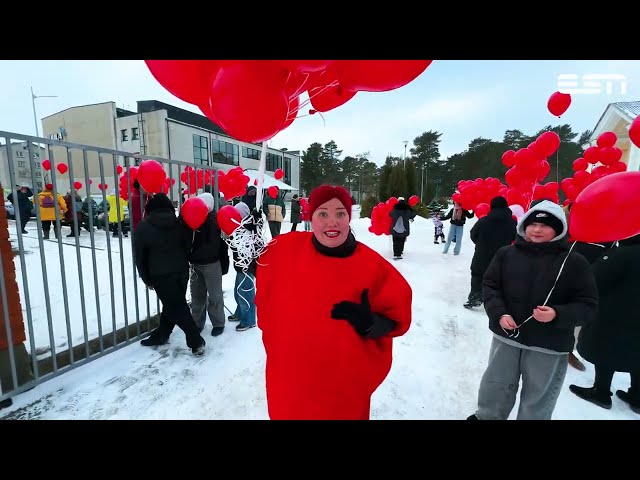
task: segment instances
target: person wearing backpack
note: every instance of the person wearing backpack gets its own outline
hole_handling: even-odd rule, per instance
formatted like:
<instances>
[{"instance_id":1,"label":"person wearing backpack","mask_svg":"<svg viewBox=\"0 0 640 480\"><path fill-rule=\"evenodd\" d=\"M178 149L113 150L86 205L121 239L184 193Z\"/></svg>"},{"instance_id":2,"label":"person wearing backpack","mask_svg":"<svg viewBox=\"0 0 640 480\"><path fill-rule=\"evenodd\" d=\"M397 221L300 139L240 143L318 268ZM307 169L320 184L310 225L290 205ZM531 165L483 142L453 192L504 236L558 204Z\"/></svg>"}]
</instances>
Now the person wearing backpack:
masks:
<instances>
[{"instance_id":1,"label":"person wearing backpack","mask_svg":"<svg viewBox=\"0 0 640 480\"><path fill-rule=\"evenodd\" d=\"M59 220L56 223L56 208L60 213L59 219L67 212L68 208L63 196L59 193L57 193L57 198L54 198L52 188L53 190L53 185L51 183L47 183L44 190L40 192L37 196L40 212L40 218L44 239L49 239L50 235L50 230L52 222L55 222L54 233L56 238L59 238L60 234L60 225ZM37 197L33 197L34 206Z\"/></svg>"},{"instance_id":2,"label":"person wearing backpack","mask_svg":"<svg viewBox=\"0 0 640 480\"><path fill-rule=\"evenodd\" d=\"M391 216L392 220L390 233L393 240L393 250L394 260L402 259L402 256L406 240L410 233L409 221L414 219L416 212L411 208L403 197L398 197L398 201L389 214Z\"/></svg>"}]
</instances>

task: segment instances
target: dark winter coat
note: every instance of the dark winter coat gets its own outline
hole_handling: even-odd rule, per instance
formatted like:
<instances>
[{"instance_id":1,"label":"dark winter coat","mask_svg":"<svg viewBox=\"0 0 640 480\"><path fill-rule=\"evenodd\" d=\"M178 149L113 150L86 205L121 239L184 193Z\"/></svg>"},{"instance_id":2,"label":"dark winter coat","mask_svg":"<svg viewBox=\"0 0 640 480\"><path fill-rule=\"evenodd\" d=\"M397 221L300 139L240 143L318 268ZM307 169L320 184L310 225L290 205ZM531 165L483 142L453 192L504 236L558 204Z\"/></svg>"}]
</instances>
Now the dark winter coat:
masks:
<instances>
[{"instance_id":1,"label":"dark winter coat","mask_svg":"<svg viewBox=\"0 0 640 480\"><path fill-rule=\"evenodd\" d=\"M574 328L580 323L589 321L595 317L598 301L598 295L594 277L589 264L583 256L573 252L569 255L553 292L546 305L554 309L557 315L555 319L547 323L542 323L532 318L523 324L532 314L535 308L544 304L546 298L551 290L563 262L569 251L569 245L565 237L546 243L532 243L518 236L514 245L503 247L495 254L483 278L483 294L484 306L489 318L489 327L492 332L503 337L508 337L499 324L500 316L507 314L512 316L517 325L521 325L518 336L510 339L524 345L538 347L559 352L572 352L575 343Z\"/></svg>"},{"instance_id":2,"label":"dark winter coat","mask_svg":"<svg viewBox=\"0 0 640 480\"><path fill-rule=\"evenodd\" d=\"M640 235L621 242L620 246L611 248L604 256L592 265L600 298L597 317L594 321L586 323L581 330L577 346L577 350L583 358L595 365L611 369L618 372L640 372L640 304L637 297L640 292Z\"/></svg>"},{"instance_id":3,"label":"dark winter coat","mask_svg":"<svg viewBox=\"0 0 640 480\"><path fill-rule=\"evenodd\" d=\"M592 264L605 255L608 249L612 247L613 242L598 244L594 243L576 242L574 248L573 246L573 251L580 254L584 256L590 264Z\"/></svg>"},{"instance_id":4,"label":"dark winter coat","mask_svg":"<svg viewBox=\"0 0 640 480\"><path fill-rule=\"evenodd\" d=\"M217 223L215 212L210 212L207 217L203 225L195 231L191 230L192 239L193 239L190 253L188 259L191 264L202 265L211 264L220 261L223 276L228 273L229 267L229 261L228 248L226 243L221 237L222 232Z\"/></svg>"},{"instance_id":5,"label":"dark winter coat","mask_svg":"<svg viewBox=\"0 0 640 480\"><path fill-rule=\"evenodd\" d=\"M254 185L247 187L247 192L242 197L241 201L245 203L249 207L249 211L252 212L255 207L256 209L256 199L257 189Z\"/></svg>"},{"instance_id":6,"label":"dark winter coat","mask_svg":"<svg viewBox=\"0 0 640 480\"><path fill-rule=\"evenodd\" d=\"M34 207L30 197L33 197L33 193L31 189L27 188L27 192L22 192L22 190L18 188L17 195L17 204L13 200L13 192L9 193L7 200L13 204L15 212L20 215L21 218L29 218Z\"/></svg>"},{"instance_id":7,"label":"dark winter coat","mask_svg":"<svg viewBox=\"0 0 640 480\"><path fill-rule=\"evenodd\" d=\"M188 275L189 268L188 255L191 248L192 232L183 222L176 217L174 208L167 198L168 204L157 201L161 194L156 194L148 201L146 217L140 221L134 236L134 242L135 260L139 275L145 284L154 286L156 278L174 274Z\"/></svg>"},{"instance_id":8,"label":"dark winter coat","mask_svg":"<svg viewBox=\"0 0 640 480\"><path fill-rule=\"evenodd\" d=\"M442 219L443 221L447 220L451 220L450 223L452 225L463 226L465 223L467 218L474 218L474 212L463 209L462 212L462 216L460 220L453 220L452 218L454 209L452 207Z\"/></svg>"},{"instance_id":9,"label":"dark winter coat","mask_svg":"<svg viewBox=\"0 0 640 480\"><path fill-rule=\"evenodd\" d=\"M478 220L470 231L470 238L475 245L475 250L471 265L471 273L479 275L483 275L498 249L504 246L510 245L516 238L516 231L517 223L512 216L512 211L508 208L494 208L484 217Z\"/></svg>"},{"instance_id":10,"label":"dark winter coat","mask_svg":"<svg viewBox=\"0 0 640 480\"><path fill-rule=\"evenodd\" d=\"M392 220L391 225L390 234L395 237L405 238L410 235L410 226L409 222L416 216L416 212L404 201L402 200L395 204L389 214ZM397 222L401 219L401 223Z\"/></svg>"},{"instance_id":11,"label":"dark winter coat","mask_svg":"<svg viewBox=\"0 0 640 480\"><path fill-rule=\"evenodd\" d=\"M291 205L291 220L290 218L291 223L300 223L301 221L301 208L300 201L298 200L292 200Z\"/></svg>"}]
</instances>

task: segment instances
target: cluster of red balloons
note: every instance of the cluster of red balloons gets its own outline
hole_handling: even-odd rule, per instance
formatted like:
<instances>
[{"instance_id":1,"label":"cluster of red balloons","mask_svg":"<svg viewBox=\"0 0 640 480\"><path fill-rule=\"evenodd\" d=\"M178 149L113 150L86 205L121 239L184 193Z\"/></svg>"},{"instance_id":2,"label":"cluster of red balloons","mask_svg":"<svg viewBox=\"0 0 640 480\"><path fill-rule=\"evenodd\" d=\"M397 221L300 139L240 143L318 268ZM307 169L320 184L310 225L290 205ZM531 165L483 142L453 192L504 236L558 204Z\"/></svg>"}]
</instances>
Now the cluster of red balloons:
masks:
<instances>
[{"instance_id":1,"label":"cluster of red balloons","mask_svg":"<svg viewBox=\"0 0 640 480\"><path fill-rule=\"evenodd\" d=\"M452 200L460 204L464 210L473 210L477 217L481 218L487 214L489 210L489 205L492 199L497 196L502 196L507 198L509 188L498 179L491 177L487 177L486 179L478 178L474 180L460 180L457 185L458 191L452 195ZM518 203L521 198L513 196L514 203Z\"/></svg>"},{"instance_id":2,"label":"cluster of red balloons","mask_svg":"<svg viewBox=\"0 0 640 480\"><path fill-rule=\"evenodd\" d=\"M597 146L588 147L584 152L583 157L576 159L573 163L573 167L574 173L572 177L565 178L561 181L560 186L568 199L563 203L566 205L574 202L582 191L592 183L605 176L626 171L627 167L625 163L620 161L623 154L622 150L615 146L617 139L615 132L605 132L597 138ZM602 163L590 172L586 171L589 165L594 165L598 163Z\"/></svg>"},{"instance_id":3,"label":"cluster of red balloons","mask_svg":"<svg viewBox=\"0 0 640 480\"><path fill-rule=\"evenodd\" d=\"M369 227L369 231L379 236L382 235L389 235L390 233L392 220L389 214L393 208L399 201L397 197L391 197L385 202L380 202L372 209L371 218L371 226ZM419 203L419 199L416 195L412 195L406 202L412 207Z\"/></svg>"},{"instance_id":4,"label":"cluster of red balloons","mask_svg":"<svg viewBox=\"0 0 640 480\"><path fill-rule=\"evenodd\" d=\"M289 126L294 121L301 106L299 97L306 92L314 111L326 112L346 103L359 91L380 92L396 89L411 82L429 66L432 60L145 60L146 64L154 77L162 86L179 99L197 106L209 119L224 129L227 134L239 140L252 143L268 140Z\"/></svg>"}]
</instances>

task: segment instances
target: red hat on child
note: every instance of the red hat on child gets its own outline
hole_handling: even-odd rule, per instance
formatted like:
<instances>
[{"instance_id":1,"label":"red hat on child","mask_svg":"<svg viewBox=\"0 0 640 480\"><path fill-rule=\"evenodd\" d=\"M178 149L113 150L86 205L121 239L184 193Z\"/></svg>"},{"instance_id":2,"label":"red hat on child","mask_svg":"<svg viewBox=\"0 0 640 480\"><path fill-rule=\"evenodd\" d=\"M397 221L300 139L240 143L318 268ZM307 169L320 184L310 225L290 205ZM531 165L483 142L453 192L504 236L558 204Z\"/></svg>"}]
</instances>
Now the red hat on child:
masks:
<instances>
[{"instance_id":1,"label":"red hat on child","mask_svg":"<svg viewBox=\"0 0 640 480\"><path fill-rule=\"evenodd\" d=\"M309 217L312 217L316 209L320 206L336 197L342 204L343 204L347 211L350 220L351 220L352 200L351 196L345 188L340 186L322 185L312 191L309 197L308 203L309 205Z\"/></svg>"}]
</instances>

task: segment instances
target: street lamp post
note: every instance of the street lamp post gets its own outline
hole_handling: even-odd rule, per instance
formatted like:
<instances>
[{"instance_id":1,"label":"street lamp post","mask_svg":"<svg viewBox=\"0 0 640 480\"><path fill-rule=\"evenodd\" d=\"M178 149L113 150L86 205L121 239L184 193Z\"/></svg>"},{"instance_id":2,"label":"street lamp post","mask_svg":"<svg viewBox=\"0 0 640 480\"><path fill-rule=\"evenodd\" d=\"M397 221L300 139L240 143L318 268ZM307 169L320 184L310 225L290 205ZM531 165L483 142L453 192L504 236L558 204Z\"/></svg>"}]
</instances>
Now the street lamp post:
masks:
<instances>
[{"instance_id":1,"label":"street lamp post","mask_svg":"<svg viewBox=\"0 0 640 480\"><path fill-rule=\"evenodd\" d=\"M33 108L34 120L36 132L36 137L39 137L39 131L37 117L35 104L35 100L38 98L57 98L57 96L39 96L35 95L33 91L33 87L31 87L32 104Z\"/></svg>"},{"instance_id":2,"label":"street lamp post","mask_svg":"<svg viewBox=\"0 0 640 480\"><path fill-rule=\"evenodd\" d=\"M403 164L406 170L406 151L408 143L409 142L405 140L404 142L403 140L404 148L404 157Z\"/></svg>"}]
</instances>

